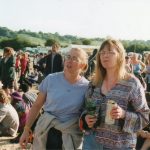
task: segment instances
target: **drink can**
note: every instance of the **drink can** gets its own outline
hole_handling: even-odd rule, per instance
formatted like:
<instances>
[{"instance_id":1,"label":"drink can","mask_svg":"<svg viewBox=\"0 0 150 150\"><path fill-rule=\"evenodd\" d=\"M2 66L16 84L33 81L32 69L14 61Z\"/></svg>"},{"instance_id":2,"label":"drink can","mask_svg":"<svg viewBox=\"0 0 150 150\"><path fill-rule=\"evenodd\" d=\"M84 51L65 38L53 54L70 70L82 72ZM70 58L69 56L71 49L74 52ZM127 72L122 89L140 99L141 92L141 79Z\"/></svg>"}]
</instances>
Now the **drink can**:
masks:
<instances>
[{"instance_id":1,"label":"drink can","mask_svg":"<svg viewBox=\"0 0 150 150\"><path fill-rule=\"evenodd\" d=\"M113 125L115 123L115 119L112 118L110 113L113 107L118 105L117 104L114 100L108 100L107 105L106 112L105 123L108 124Z\"/></svg>"}]
</instances>

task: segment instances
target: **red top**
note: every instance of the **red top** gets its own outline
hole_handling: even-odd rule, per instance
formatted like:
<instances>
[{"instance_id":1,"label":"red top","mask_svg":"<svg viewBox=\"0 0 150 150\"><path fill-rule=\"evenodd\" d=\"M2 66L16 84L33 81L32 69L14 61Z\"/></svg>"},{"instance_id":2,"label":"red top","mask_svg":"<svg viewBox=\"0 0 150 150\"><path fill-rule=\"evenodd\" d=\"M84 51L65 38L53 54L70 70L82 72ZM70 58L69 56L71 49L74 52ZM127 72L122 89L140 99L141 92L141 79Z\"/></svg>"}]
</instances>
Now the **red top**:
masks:
<instances>
[{"instance_id":1,"label":"red top","mask_svg":"<svg viewBox=\"0 0 150 150\"><path fill-rule=\"evenodd\" d=\"M25 75L24 74L26 70L26 68L28 61L28 59L24 58L22 58L21 60L20 58L21 68L21 75Z\"/></svg>"},{"instance_id":2,"label":"red top","mask_svg":"<svg viewBox=\"0 0 150 150\"><path fill-rule=\"evenodd\" d=\"M17 58L16 59L15 67L18 68L20 64L20 60L21 59Z\"/></svg>"}]
</instances>

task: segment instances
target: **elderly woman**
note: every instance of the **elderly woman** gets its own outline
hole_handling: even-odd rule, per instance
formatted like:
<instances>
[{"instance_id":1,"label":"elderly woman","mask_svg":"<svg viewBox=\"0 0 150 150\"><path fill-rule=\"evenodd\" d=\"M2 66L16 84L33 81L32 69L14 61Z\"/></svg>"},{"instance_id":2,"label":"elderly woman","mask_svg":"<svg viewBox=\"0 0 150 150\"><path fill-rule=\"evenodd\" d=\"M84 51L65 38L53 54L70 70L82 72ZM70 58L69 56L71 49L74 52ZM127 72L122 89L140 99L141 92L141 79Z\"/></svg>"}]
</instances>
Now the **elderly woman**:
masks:
<instances>
[{"instance_id":1,"label":"elderly woman","mask_svg":"<svg viewBox=\"0 0 150 150\"><path fill-rule=\"evenodd\" d=\"M28 138L30 129L38 114L43 105L44 112L39 119L35 128L35 132L33 144L33 149L39 150L52 149L62 149L62 147L67 150L71 149L72 150L78 149L82 141L82 134L78 127L78 120L80 113L80 109L82 106L85 92L88 86L88 82L81 74L87 70L87 55L85 51L77 48L72 48L68 53L65 59L64 67L64 71L59 73L49 74L42 82L39 87L40 92L36 101L31 109L24 131L20 139L20 144L22 148L26 147L26 143L28 142ZM48 135L48 140L47 138Z\"/></svg>"},{"instance_id":2,"label":"elderly woman","mask_svg":"<svg viewBox=\"0 0 150 150\"><path fill-rule=\"evenodd\" d=\"M136 141L137 137L136 132L144 127L148 124L149 120L149 109L146 101L143 87L137 78L133 75L126 72L125 65L125 51L122 44L118 40L109 39L104 41L101 46L97 55L96 73L92 83L86 93L85 110L81 116L80 122L80 126L85 132L83 146L83 150L92 150L90 149L99 150L130 150L134 149L136 145Z\"/></svg>"},{"instance_id":3,"label":"elderly woman","mask_svg":"<svg viewBox=\"0 0 150 150\"><path fill-rule=\"evenodd\" d=\"M1 62L0 71L0 78L2 82L3 86L3 88L6 92L8 94L12 93L14 88L15 72L15 59L13 55L14 51L14 49L10 47L6 47L5 46L4 51L3 57L4 56Z\"/></svg>"}]
</instances>

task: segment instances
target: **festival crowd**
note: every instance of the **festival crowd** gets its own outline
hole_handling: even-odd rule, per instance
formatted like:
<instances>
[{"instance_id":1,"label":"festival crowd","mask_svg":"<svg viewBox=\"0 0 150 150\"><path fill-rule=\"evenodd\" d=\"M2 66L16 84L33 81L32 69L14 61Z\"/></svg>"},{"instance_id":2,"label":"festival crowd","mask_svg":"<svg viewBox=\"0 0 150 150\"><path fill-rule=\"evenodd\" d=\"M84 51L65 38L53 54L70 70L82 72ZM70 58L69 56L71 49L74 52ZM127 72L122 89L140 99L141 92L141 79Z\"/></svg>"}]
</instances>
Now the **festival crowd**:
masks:
<instances>
[{"instance_id":1,"label":"festival crowd","mask_svg":"<svg viewBox=\"0 0 150 150\"><path fill-rule=\"evenodd\" d=\"M31 56L31 54L20 50L16 52L10 47L3 48L3 54L0 58L0 136L10 136L15 137L10 141L13 143L20 143L21 149L26 149L27 143L32 143L32 149L37 150L75 150L79 149L86 150L148 150L150 147L150 126L149 122L150 104L150 53L141 54L133 52L127 53L120 41L113 39L106 39L101 45L99 49L94 49L92 53L88 56L85 50L78 48L72 48L64 55L61 54L59 43L54 43L47 54L39 53ZM33 88L39 88L34 91Z\"/></svg>"}]
</instances>

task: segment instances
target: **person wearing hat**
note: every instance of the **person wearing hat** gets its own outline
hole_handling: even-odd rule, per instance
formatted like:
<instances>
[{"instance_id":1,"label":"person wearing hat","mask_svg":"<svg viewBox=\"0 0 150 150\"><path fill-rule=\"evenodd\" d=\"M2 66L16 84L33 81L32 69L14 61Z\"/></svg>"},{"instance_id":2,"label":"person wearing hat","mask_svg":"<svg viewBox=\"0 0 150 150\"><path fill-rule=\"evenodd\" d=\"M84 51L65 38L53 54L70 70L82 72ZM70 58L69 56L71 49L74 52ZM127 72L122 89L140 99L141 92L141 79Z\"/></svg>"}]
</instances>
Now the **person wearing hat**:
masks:
<instances>
[{"instance_id":1,"label":"person wearing hat","mask_svg":"<svg viewBox=\"0 0 150 150\"><path fill-rule=\"evenodd\" d=\"M18 131L22 133L26 122L29 110L26 104L25 104L23 99L22 98L21 94L18 92L13 92L11 95L11 103L16 110L19 116L19 127Z\"/></svg>"}]
</instances>

